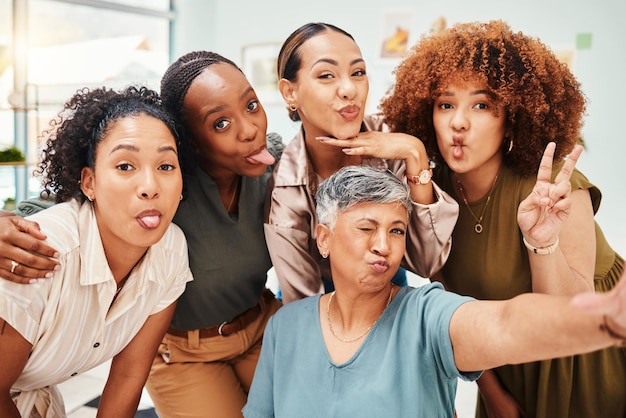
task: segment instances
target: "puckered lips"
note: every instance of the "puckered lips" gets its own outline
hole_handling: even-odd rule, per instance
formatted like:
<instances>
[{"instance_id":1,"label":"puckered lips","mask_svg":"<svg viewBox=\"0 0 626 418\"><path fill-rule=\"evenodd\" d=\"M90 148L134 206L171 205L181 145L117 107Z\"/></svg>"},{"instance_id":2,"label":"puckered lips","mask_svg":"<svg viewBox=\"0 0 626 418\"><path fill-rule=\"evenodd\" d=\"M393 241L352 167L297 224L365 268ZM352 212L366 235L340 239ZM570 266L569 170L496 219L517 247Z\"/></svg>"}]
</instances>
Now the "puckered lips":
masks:
<instances>
[{"instance_id":1,"label":"puckered lips","mask_svg":"<svg viewBox=\"0 0 626 418\"><path fill-rule=\"evenodd\" d=\"M347 105L340 109L338 112L345 121L348 122L354 121L359 115L360 113L360 107L359 107L355 105Z\"/></svg>"},{"instance_id":2,"label":"puckered lips","mask_svg":"<svg viewBox=\"0 0 626 418\"><path fill-rule=\"evenodd\" d=\"M374 270L378 273L384 273L390 268L389 264L386 260L382 259L378 259L371 263L370 264Z\"/></svg>"}]
</instances>

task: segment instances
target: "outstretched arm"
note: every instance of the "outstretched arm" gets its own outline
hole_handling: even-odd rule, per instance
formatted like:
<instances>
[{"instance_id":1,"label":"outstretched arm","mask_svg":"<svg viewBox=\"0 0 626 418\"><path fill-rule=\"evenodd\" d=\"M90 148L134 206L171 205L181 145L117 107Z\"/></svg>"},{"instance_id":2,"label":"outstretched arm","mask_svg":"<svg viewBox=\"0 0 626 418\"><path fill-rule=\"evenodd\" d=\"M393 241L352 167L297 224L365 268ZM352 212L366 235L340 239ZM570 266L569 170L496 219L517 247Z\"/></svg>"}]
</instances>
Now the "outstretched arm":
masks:
<instances>
[{"instance_id":1,"label":"outstretched arm","mask_svg":"<svg viewBox=\"0 0 626 418\"><path fill-rule=\"evenodd\" d=\"M582 150L580 146L575 147L552 182L553 158L556 145L551 142L546 148L538 171L536 184L528 197L520 203L518 210L518 223L528 249L532 278L533 292L563 295L571 295L581 292L593 290L596 246L594 215L589 190L579 190L571 191L570 179Z\"/></svg>"},{"instance_id":2,"label":"outstretched arm","mask_svg":"<svg viewBox=\"0 0 626 418\"><path fill-rule=\"evenodd\" d=\"M459 370L470 371L487 369L507 364L517 364L590 352L613 345L626 346L626 270L616 286L609 292L578 295L572 298L533 293L523 294L507 301L472 301L461 305L453 315L450 325L450 335L454 349L455 362Z\"/></svg>"},{"instance_id":3,"label":"outstretched arm","mask_svg":"<svg viewBox=\"0 0 626 418\"><path fill-rule=\"evenodd\" d=\"M51 277L58 263L54 258L58 257L56 250L44 242L46 235L42 233L37 223L25 219L18 216L5 216L0 218L0 277L17 283L33 283L38 279Z\"/></svg>"}]
</instances>

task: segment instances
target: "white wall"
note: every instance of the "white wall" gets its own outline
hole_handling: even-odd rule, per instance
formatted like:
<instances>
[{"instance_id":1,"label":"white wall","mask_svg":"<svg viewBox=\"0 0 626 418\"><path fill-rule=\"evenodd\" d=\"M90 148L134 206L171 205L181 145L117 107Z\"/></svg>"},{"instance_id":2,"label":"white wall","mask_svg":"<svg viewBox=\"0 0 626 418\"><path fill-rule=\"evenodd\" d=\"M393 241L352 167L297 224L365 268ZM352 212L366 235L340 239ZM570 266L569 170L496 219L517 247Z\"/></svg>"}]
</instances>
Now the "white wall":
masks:
<instances>
[{"instance_id":1,"label":"white wall","mask_svg":"<svg viewBox=\"0 0 626 418\"><path fill-rule=\"evenodd\" d=\"M624 153L619 145L626 140L620 121L626 120L626 83L623 73L626 66L626 2L622 0L532 0L511 2L500 0L480 0L472 2L461 0L449 0L444 2L388 0L324 0L300 1L268 0L176 0L180 21L174 34L174 57L194 49L213 50L240 63L243 45L270 42L281 42L295 29L306 22L321 21L332 23L350 32L358 42L368 65L371 89L369 108L373 111L392 79L393 63L386 63L378 59L382 29L382 17L386 11L405 9L414 15L410 43L416 42L420 33L425 33L439 16L445 17L449 25L462 21L501 19L507 21L512 28L540 38L554 49L564 47L575 48L577 33L592 33L592 48L577 51L574 70L589 100L588 114L583 132L588 147L577 166L603 191L603 203L596 218L612 246L626 256L626 221L622 220L620 207L626 203L625 175L619 171ZM270 129L280 133L288 141L298 128L289 121L282 104L265 103Z\"/></svg>"}]
</instances>

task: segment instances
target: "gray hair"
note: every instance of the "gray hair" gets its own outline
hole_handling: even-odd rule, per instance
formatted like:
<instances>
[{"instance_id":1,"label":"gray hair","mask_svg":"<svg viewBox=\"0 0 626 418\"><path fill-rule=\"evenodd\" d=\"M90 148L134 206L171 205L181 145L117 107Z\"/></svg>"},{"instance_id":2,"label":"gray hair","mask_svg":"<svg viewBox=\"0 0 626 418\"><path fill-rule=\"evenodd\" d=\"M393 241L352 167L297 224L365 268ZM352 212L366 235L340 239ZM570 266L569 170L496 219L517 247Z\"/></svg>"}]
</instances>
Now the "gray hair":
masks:
<instances>
[{"instance_id":1,"label":"gray hair","mask_svg":"<svg viewBox=\"0 0 626 418\"><path fill-rule=\"evenodd\" d=\"M412 209L409 187L388 171L384 171L368 166L347 166L336 172L320 184L316 194L316 210L319 223L326 225L332 229L338 215L361 203L391 203L398 202L404 206L409 216Z\"/></svg>"}]
</instances>

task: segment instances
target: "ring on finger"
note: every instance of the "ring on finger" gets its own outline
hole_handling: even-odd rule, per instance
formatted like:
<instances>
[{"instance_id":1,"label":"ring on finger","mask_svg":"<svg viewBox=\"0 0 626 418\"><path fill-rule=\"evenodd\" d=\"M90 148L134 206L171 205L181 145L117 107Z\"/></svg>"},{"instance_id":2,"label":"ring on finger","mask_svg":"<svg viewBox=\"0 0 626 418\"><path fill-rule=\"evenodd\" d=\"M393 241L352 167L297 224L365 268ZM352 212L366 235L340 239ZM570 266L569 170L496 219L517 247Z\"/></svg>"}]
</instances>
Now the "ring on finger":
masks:
<instances>
[{"instance_id":1,"label":"ring on finger","mask_svg":"<svg viewBox=\"0 0 626 418\"><path fill-rule=\"evenodd\" d=\"M13 260L11 260L11 268L10 272L13 274L15 270L19 265L19 263Z\"/></svg>"}]
</instances>

